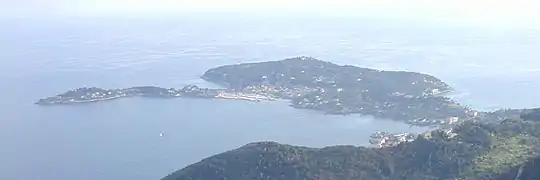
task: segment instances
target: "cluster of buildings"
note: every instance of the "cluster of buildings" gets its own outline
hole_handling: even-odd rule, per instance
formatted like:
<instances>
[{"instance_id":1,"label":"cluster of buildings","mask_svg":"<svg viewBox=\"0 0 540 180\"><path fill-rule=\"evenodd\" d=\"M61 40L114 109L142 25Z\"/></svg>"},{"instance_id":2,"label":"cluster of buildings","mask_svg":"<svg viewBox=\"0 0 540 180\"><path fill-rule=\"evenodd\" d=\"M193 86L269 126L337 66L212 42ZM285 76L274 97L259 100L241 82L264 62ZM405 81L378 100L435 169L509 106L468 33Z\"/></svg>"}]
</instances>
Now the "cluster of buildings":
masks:
<instances>
[{"instance_id":1,"label":"cluster of buildings","mask_svg":"<svg viewBox=\"0 0 540 180\"><path fill-rule=\"evenodd\" d=\"M405 143L415 141L418 136L417 134L409 133L394 133L396 134L385 132L376 132L369 137L371 138L369 142L373 145L379 148L387 147L391 147L399 145L401 143ZM455 137L459 135L453 131L453 128L442 128L435 131L429 131L425 133L420 134L421 137L428 138L428 139L432 137L432 133L437 132L441 132L446 138L450 139Z\"/></svg>"},{"instance_id":2,"label":"cluster of buildings","mask_svg":"<svg viewBox=\"0 0 540 180\"><path fill-rule=\"evenodd\" d=\"M292 88L280 86L262 84L264 85L257 85L249 86L243 89L244 92L251 94L256 94L269 97L276 97L288 99L301 96L311 92L316 91L315 89L306 87L298 87Z\"/></svg>"},{"instance_id":3,"label":"cluster of buildings","mask_svg":"<svg viewBox=\"0 0 540 180\"><path fill-rule=\"evenodd\" d=\"M411 142L415 140L417 136L416 134L410 133L400 133L394 134L386 132L376 132L370 136L370 143L375 146L380 148L385 147L390 147L395 146L403 142Z\"/></svg>"},{"instance_id":4,"label":"cluster of buildings","mask_svg":"<svg viewBox=\"0 0 540 180\"><path fill-rule=\"evenodd\" d=\"M440 126L453 125L475 118L479 116L479 112L474 110L468 110L465 112L467 116L461 118L456 116L446 117L448 118L436 119L430 119L424 118L409 120L407 122L408 124L422 126Z\"/></svg>"},{"instance_id":5,"label":"cluster of buildings","mask_svg":"<svg viewBox=\"0 0 540 180\"><path fill-rule=\"evenodd\" d=\"M128 95L120 90L107 90L99 88L79 88L59 95L39 100L36 104L41 104L45 105L50 104L60 104L77 103L92 102L105 100L109 100L124 97Z\"/></svg>"}]
</instances>

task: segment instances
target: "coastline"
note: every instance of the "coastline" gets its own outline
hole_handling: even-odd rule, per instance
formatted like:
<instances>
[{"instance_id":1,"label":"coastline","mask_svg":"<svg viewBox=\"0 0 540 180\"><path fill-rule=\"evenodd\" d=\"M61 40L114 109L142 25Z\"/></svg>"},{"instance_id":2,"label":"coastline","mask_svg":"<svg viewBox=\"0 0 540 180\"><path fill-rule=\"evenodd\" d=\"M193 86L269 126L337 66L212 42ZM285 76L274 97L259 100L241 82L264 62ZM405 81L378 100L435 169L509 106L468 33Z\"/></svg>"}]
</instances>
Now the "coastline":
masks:
<instances>
[{"instance_id":1,"label":"coastline","mask_svg":"<svg viewBox=\"0 0 540 180\"><path fill-rule=\"evenodd\" d=\"M94 103L100 102L103 101L107 101L119 99L123 98L127 98L125 96L122 96L118 97L113 97L97 99L83 100L76 100L65 102L49 103L45 103L35 102L34 104L47 106L58 105L64 105L77 104Z\"/></svg>"},{"instance_id":2,"label":"coastline","mask_svg":"<svg viewBox=\"0 0 540 180\"><path fill-rule=\"evenodd\" d=\"M258 94L252 94L228 92L215 90L215 94L190 94L191 92L176 90L172 91L169 88L169 93L155 93L151 92L135 93L129 94L128 91L137 88L137 87L132 88L108 90L96 88L81 88L69 91L69 92L37 101L34 104L47 106L92 103L114 100L124 98L140 97L147 98L165 98L169 99L176 98L196 98L215 99L238 100L257 102L264 101L274 101L278 99L275 98ZM112 92L120 92L121 95L109 96ZM97 89L101 92L94 92L87 89ZM70 93L75 93L79 95L65 95ZM191 85L184 87L193 87L198 88L198 87ZM152 87L158 89L162 90L165 88ZM105 94L106 95L98 96L101 94ZM206 89L203 91L207 91L210 89Z\"/></svg>"},{"instance_id":3,"label":"coastline","mask_svg":"<svg viewBox=\"0 0 540 180\"><path fill-rule=\"evenodd\" d=\"M120 89L82 88L76 89L51 97L39 100L36 104L41 105L70 104L90 103L132 97L183 98L195 98L237 100L256 102L264 101L287 100L292 108L314 110L333 115L345 115L358 114L404 122L412 126L437 127L455 124L476 117L478 112L462 105L446 96L454 90L441 80L429 75L412 72L398 72L386 71L350 66L342 66L308 57L298 57L279 61L230 65L213 68L204 73L200 78L206 81L226 87L223 89L215 89L203 88L193 85L188 85L182 88L166 88L150 86L135 87ZM229 75L235 78L228 78Z\"/></svg>"},{"instance_id":4,"label":"coastline","mask_svg":"<svg viewBox=\"0 0 540 180\"><path fill-rule=\"evenodd\" d=\"M298 109L306 109L310 110L321 111L329 115L351 115L356 114L372 116L376 118L389 119L395 121L404 122L412 126L429 127L437 127L444 125L452 124L453 122L448 123L448 120L433 120L429 121L426 118L424 122L416 120L399 120L381 116L364 114L357 112L342 112L338 113L330 111L320 110L310 108L295 106L292 99L288 97L270 95L267 93L258 93L252 89L246 92L242 91L238 92L227 90L217 90L201 88L193 85L188 85L182 89L168 89L156 87L151 87L160 90L167 90L169 93L141 93L139 92L130 94L127 92L140 87L121 89L106 90L97 88L81 88L70 91L66 93L44 99L40 100L34 104L47 106L92 103L104 101L108 101L123 98L139 97L148 98L163 98L167 99L178 98L198 98L213 99L236 100L255 102L283 100L289 102L291 107ZM111 92L116 92L121 94L110 97L91 98L85 97L89 95L93 96L100 93L87 90L90 89L97 89L104 94L111 94ZM194 91L184 91L190 88L194 88L196 93L211 91L215 91L215 94L208 95L190 94ZM84 94L85 99L78 99L74 96L66 96L67 93L75 93Z\"/></svg>"}]
</instances>

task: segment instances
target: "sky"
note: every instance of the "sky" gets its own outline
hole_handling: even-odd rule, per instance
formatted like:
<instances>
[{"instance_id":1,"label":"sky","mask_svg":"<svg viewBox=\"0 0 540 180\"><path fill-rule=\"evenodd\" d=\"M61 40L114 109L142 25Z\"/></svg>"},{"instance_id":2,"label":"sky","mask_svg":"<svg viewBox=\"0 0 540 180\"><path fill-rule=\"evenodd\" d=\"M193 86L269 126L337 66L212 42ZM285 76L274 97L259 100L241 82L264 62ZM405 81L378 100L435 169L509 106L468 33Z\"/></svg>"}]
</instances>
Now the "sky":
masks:
<instances>
[{"instance_id":1,"label":"sky","mask_svg":"<svg viewBox=\"0 0 540 180\"><path fill-rule=\"evenodd\" d=\"M264 10L269 12L274 11L307 12L321 15L336 16L357 16L380 17L409 18L455 21L484 24L540 24L540 12L536 9L540 4L534 0L18 0L14 1L8 0L1 0L0 15L5 17L10 16L36 17L45 16L141 16L173 14L181 12L210 12L223 11L235 12Z\"/></svg>"}]
</instances>

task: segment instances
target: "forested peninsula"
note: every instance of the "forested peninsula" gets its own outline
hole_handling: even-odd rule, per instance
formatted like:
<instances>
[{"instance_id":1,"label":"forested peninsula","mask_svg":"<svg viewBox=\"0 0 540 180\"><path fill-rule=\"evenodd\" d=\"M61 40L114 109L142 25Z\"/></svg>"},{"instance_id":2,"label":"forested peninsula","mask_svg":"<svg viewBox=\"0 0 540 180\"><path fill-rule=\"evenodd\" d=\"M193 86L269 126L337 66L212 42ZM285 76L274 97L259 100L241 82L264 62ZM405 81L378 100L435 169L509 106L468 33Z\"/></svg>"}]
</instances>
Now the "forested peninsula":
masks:
<instances>
[{"instance_id":1,"label":"forested peninsula","mask_svg":"<svg viewBox=\"0 0 540 180\"><path fill-rule=\"evenodd\" d=\"M453 89L441 80L430 75L415 72L395 71L384 71L347 65L340 65L320 60L310 57L297 57L283 60L253 63L246 63L222 66L210 69L200 77L204 80L221 85L223 89L213 89L198 87L193 85L177 88L166 88L151 86L144 86L119 89L85 88L79 88L54 96L38 100L35 104L42 105L51 105L88 103L132 97L230 99L256 101L282 99L290 100L292 107L320 111L330 114L350 114L354 113L388 119L403 121L416 125L447 125L475 118L479 112L460 104L444 95Z\"/></svg>"}]
</instances>

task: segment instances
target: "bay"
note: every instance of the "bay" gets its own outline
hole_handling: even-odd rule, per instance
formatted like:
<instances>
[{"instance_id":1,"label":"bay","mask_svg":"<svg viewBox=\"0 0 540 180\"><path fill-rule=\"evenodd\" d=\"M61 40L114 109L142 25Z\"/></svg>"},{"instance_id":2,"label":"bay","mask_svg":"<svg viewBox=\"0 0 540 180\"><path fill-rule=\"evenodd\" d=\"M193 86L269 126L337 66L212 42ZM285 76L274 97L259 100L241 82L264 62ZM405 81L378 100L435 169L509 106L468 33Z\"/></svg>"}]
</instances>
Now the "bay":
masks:
<instances>
[{"instance_id":1,"label":"bay","mask_svg":"<svg viewBox=\"0 0 540 180\"><path fill-rule=\"evenodd\" d=\"M278 19L263 22L250 19L197 19L181 18L153 20L95 20L91 19L61 20L2 20L0 32L0 100L0 143L0 179L24 180L29 179L47 179L66 180L70 179L107 180L119 179L146 180L158 179L173 171L212 155L252 142L269 140L296 145L319 147L335 145L351 145L366 146L369 135L375 131L406 132L423 132L426 128L410 127L403 123L354 115L346 116L325 115L318 112L291 108L286 101L256 103L239 101L187 99L160 100L136 98L73 106L42 107L33 105L34 100L79 87L92 87L115 88L148 85L167 87L181 87L188 84L214 87L198 77L208 69L221 65L245 62L257 62L306 55L341 64L347 64L391 70L405 70L429 73L438 77L456 87L455 99L479 109L518 108L540 106L540 96L536 91L540 85L536 50L540 45L538 30L496 30L428 25L418 26L359 20L304 19L297 21Z\"/></svg>"}]
</instances>

